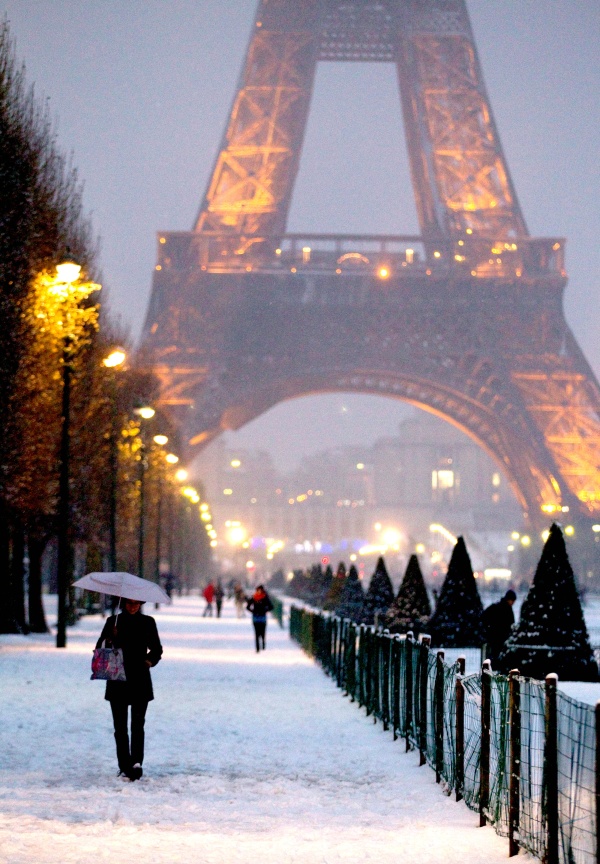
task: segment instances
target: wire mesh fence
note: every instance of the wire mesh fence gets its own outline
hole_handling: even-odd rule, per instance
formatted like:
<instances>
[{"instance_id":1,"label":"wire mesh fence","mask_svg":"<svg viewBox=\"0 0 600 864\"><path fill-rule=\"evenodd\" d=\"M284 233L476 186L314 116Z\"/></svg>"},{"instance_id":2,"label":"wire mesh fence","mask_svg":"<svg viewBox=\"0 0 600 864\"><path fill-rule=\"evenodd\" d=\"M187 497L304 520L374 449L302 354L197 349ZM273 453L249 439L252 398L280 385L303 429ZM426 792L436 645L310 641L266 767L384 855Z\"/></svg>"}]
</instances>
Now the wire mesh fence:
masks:
<instances>
[{"instance_id":1,"label":"wire mesh fence","mask_svg":"<svg viewBox=\"0 0 600 864\"><path fill-rule=\"evenodd\" d=\"M491 823L499 834L509 837L509 854L514 855L521 848L551 864L600 864L597 824L597 814L600 803L600 709L576 701L557 691L555 675L542 682L520 676L516 671L507 677L492 673L486 663L477 674L464 675L464 658L451 654L452 662L447 662L443 651L431 650L427 636L418 641L333 616L291 606L289 635L332 676L344 693L410 749L419 750L421 764L430 764L443 787L479 815L481 825Z\"/></svg>"}]
</instances>

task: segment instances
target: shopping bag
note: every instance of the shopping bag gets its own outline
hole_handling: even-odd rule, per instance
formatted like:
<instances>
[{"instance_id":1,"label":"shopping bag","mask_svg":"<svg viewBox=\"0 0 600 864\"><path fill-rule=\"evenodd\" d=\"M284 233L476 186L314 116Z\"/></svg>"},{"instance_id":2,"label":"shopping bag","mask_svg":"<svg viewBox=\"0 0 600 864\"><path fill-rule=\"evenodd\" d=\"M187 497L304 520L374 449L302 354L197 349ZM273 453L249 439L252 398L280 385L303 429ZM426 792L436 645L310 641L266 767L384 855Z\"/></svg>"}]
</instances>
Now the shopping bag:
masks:
<instances>
[{"instance_id":1,"label":"shopping bag","mask_svg":"<svg viewBox=\"0 0 600 864\"><path fill-rule=\"evenodd\" d=\"M122 648L106 647L104 642L102 647L94 649L93 654L91 667L92 669L91 680L126 681Z\"/></svg>"}]
</instances>

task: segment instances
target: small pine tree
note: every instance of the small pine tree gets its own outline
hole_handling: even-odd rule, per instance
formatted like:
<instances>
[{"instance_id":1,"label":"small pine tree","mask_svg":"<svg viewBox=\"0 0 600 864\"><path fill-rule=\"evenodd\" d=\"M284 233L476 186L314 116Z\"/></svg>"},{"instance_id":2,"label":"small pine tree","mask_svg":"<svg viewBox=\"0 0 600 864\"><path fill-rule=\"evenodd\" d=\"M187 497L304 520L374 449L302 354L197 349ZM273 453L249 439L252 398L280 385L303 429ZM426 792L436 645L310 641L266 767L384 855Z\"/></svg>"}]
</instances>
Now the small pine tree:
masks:
<instances>
[{"instance_id":1,"label":"small pine tree","mask_svg":"<svg viewBox=\"0 0 600 864\"><path fill-rule=\"evenodd\" d=\"M450 560L446 577L441 589L437 605L429 623L432 642L432 646L452 648L480 647L484 643L483 609L474 576L469 555L463 538L459 536Z\"/></svg>"},{"instance_id":2,"label":"small pine tree","mask_svg":"<svg viewBox=\"0 0 600 864\"><path fill-rule=\"evenodd\" d=\"M531 586L522 606L520 620L509 637L500 656L498 666L502 673L516 667L522 675L542 679L549 673L557 673L562 680L598 681L598 668L593 656L573 572L569 560L562 531L558 525L552 524Z\"/></svg>"},{"instance_id":3,"label":"small pine tree","mask_svg":"<svg viewBox=\"0 0 600 864\"><path fill-rule=\"evenodd\" d=\"M335 611L339 604L342 592L346 579L346 570L344 562L340 562L335 575L332 579L330 586L323 604L323 608L328 611Z\"/></svg>"},{"instance_id":4,"label":"small pine tree","mask_svg":"<svg viewBox=\"0 0 600 864\"><path fill-rule=\"evenodd\" d=\"M307 593L305 600L315 607L322 608L333 580L333 575L330 567L324 572L320 563L311 566L306 574L308 587Z\"/></svg>"},{"instance_id":5,"label":"small pine tree","mask_svg":"<svg viewBox=\"0 0 600 864\"><path fill-rule=\"evenodd\" d=\"M348 575L344 583L340 598L340 601L335 611L338 616L342 618L348 618L354 621L359 621L365 597L363 589L355 566L351 565Z\"/></svg>"},{"instance_id":6,"label":"small pine tree","mask_svg":"<svg viewBox=\"0 0 600 864\"><path fill-rule=\"evenodd\" d=\"M305 599L312 605L317 607L321 606L322 600L322 578L323 574L320 565L314 565L306 572L307 582L307 591Z\"/></svg>"},{"instance_id":7,"label":"small pine tree","mask_svg":"<svg viewBox=\"0 0 600 864\"><path fill-rule=\"evenodd\" d=\"M360 622L371 625L380 620L385 614L393 602L394 598L393 586L389 577L383 557L380 557L377 562L376 568L373 574L365 598L361 613Z\"/></svg>"},{"instance_id":8,"label":"small pine tree","mask_svg":"<svg viewBox=\"0 0 600 864\"><path fill-rule=\"evenodd\" d=\"M390 607L385 617L385 626L393 633L407 633L410 629L417 635L426 629L431 613L431 606L417 556L414 554L410 556L403 580L396 598Z\"/></svg>"},{"instance_id":9,"label":"small pine tree","mask_svg":"<svg viewBox=\"0 0 600 864\"><path fill-rule=\"evenodd\" d=\"M334 578L332 568L328 564L324 572L322 569L321 564L317 565L319 572L319 606L323 607L324 604L330 589Z\"/></svg>"},{"instance_id":10,"label":"small pine tree","mask_svg":"<svg viewBox=\"0 0 600 864\"><path fill-rule=\"evenodd\" d=\"M308 602L309 582L307 575L302 569L295 569L293 572L293 576L288 586L288 594L293 597Z\"/></svg>"},{"instance_id":11,"label":"small pine tree","mask_svg":"<svg viewBox=\"0 0 600 864\"><path fill-rule=\"evenodd\" d=\"M272 574L268 582L268 587L270 591L278 591L283 592L286 588L286 580L284 571L280 568Z\"/></svg>"}]
</instances>

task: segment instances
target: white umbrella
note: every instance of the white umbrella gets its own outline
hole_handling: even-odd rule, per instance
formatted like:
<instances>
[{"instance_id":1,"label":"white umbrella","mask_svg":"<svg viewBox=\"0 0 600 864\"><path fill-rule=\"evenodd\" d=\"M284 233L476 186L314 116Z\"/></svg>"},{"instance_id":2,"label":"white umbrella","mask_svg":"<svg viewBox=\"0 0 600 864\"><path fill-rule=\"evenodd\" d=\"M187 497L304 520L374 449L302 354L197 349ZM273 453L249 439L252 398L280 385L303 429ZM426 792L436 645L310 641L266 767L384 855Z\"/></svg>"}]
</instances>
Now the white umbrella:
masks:
<instances>
[{"instance_id":1,"label":"white umbrella","mask_svg":"<svg viewBox=\"0 0 600 864\"><path fill-rule=\"evenodd\" d=\"M74 582L73 586L91 591L125 598L133 600L170 604L171 600L163 589L157 584L126 572L92 572Z\"/></svg>"}]
</instances>

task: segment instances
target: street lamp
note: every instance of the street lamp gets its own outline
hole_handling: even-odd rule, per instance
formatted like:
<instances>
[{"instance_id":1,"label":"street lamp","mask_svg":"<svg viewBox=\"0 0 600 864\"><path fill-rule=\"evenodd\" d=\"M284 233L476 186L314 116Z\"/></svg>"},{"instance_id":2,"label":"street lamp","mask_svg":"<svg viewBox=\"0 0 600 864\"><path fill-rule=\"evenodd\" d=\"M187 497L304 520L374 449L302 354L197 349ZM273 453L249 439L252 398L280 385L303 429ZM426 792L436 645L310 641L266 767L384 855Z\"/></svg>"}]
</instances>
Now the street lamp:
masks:
<instances>
[{"instance_id":1,"label":"street lamp","mask_svg":"<svg viewBox=\"0 0 600 864\"><path fill-rule=\"evenodd\" d=\"M125 362L126 358L126 354L123 350L119 349L114 349L103 361L103 365L107 368L113 368L121 366Z\"/></svg>"},{"instance_id":2,"label":"street lamp","mask_svg":"<svg viewBox=\"0 0 600 864\"><path fill-rule=\"evenodd\" d=\"M138 548L138 576L144 579L144 556L145 534L145 484L146 456L145 443L142 425L140 423L140 502L139 525ZM134 413L142 419L147 420L152 419L155 414L155 410L149 406L143 406L134 409Z\"/></svg>"},{"instance_id":3,"label":"street lamp","mask_svg":"<svg viewBox=\"0 0 600 864\"><path fill-rule=\"evenodd\" d=\"M163 466L161 465L159 469L158 478L158 492L157 511L156 534L155 576L156 583L160 584L160 568L161 552L162 530L162 510L163 488ZM164 447L168 442L168 436L161 434L153 435L153 441L160 447Z\"/></svg>"},{"instance_id":4,"label":"street lamp","mask_svg":"<svg viewBox=\"0 0 600 864\"><path fill-rule=\"evenodd\" d=\"M62 387L61 428L59 466L59 488L57 538L57 571L58 593L57 628L56 647L66 647L66 632L68 613L68 600L71 570L71 552L69 538L70 496L69 484L70 462L70 414L73 343L75 338L73 314L68 301L77 305L78 299L82 300L101 287L92 283L78 283L81 272L81 266L72 261L66 261L56 266L56 275L48 289L59 298L62 308L63 345L62 350Z\"/></svg>"},{"instance_id":5,"label":"street lamp","mask_svg":"<svg viewBox=\"0 0 600 864\"><path fill-rule=\"evenodd\" d=\"M111 374L111 418L109 444L109 464L110 478L109 501L109 567L112 572L117 571L116 513L117 509L118 461L117 439L118 433L118 418L116 384L116 376ZM103 365L109 369L117 369L125 363L126 353L120 349L114 349L103 361Z\"/></svg>"}]
</instances>

